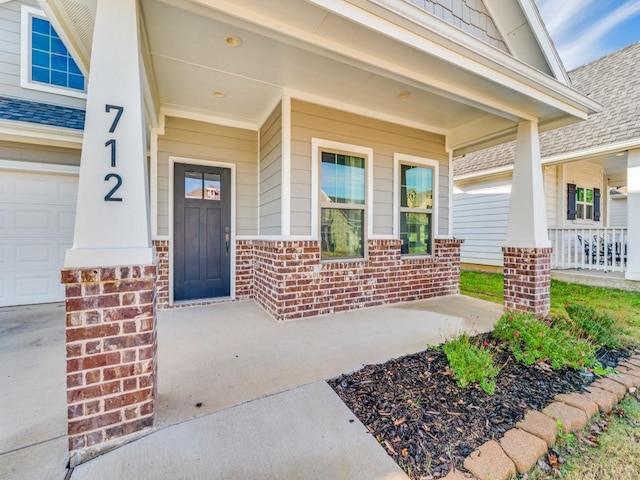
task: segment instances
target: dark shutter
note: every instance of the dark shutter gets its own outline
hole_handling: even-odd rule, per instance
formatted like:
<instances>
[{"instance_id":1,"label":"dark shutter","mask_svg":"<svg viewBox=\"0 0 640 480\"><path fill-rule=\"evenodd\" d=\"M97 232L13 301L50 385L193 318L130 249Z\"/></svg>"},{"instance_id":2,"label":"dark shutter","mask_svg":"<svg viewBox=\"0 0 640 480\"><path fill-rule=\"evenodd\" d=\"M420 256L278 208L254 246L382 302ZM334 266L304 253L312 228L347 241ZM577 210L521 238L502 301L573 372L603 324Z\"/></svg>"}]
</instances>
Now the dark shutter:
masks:
<instances>
[{"instance_id":1,"label":"dark shutter","mask_svg":"<svg viewBox=\"0 0 640 480\"><path fill-rule=\"evenodd\" d=\"M567 184L567 220L576 220L576 184Z\"/></svg>"},{"instance_id":2,"label":"dark shutter","mask_svg":"<svg viewBox=\"0 0 640 480\"><path fill-rule=\"evenodd\" d=\"M596 221L600 221L601 213L600 214L601 207L600 209L601 203L601 190L597 188L594 188L594 205L593 220Z\"/></svg>"}]
</instances>

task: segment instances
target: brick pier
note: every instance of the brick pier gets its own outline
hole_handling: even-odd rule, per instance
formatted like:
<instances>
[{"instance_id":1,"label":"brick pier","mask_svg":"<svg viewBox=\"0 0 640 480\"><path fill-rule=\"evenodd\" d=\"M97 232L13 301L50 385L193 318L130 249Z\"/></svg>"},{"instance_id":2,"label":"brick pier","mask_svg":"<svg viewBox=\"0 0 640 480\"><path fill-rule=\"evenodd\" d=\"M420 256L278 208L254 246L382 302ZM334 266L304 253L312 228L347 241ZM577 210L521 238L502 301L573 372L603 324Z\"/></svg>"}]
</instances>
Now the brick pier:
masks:
<instances>
[{"instance_id":1,"label":"brick pier","mask_svg":"<svg viewBox=\"0 0 640 480\"><path fill-rule=\"evenodd\" d=\"M127 441L123 437L150 427L153 423L156 394L156 318L154 302L156 267L152 266L124 266L109 268L93 268L67 269L62 271L62 282L66 287L66 330L68 430L72 466Z\"/></svg>"},{"instance_id":2,"label":"brick pier","mask_svg":"<svg viewBox=\"0 0 640 480\"><path fill-rule=\"evenodd\" d=\"M504 306L506 310L517 310L531 313L538 317L546 317L550 311L550 282L551 248L523 248L503 247L504 263Z\"/></svg>"}]
</instances>

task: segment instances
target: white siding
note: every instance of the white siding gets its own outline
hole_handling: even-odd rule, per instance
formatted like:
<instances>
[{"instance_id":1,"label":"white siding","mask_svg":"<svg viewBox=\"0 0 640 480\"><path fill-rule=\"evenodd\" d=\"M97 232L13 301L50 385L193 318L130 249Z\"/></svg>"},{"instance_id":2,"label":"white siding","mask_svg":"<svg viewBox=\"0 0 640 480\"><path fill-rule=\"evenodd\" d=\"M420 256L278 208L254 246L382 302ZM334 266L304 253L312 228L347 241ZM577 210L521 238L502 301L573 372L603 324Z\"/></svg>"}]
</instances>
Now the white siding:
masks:
<instances>
[{"instance_id":1,"label":"white siding","mask_svg":"<svg viewBox=\"0 0 640 480\"><path fill-rule=\"evenodd\" d=\"M84 108L85 100L67 96L54 94L20 87L21 43L21 4L39 8L36 0L26 0L24 1L16 1L0 4L0 95L10 97L78 108Z\"/></svg>"},{"instance_id":2,"label":"white siding","mask_svg":"<svg viewBox=\"0 0 640 480\"><path fill-rule=\"evenodd\" d=\"M509 209L511 186L511 175L497 180L458 184L454 189L454 203L453 233L456 238L464 239L461 249L461 262L486 265L503 266L502 248L506 237Z\"/></svg>"},{"instance_id":3,"label":"white siding","mask_svg":"<svg viewBox=\"0 0 640 480\"><path fill-rule=\"evenodd\" d=\"M627 227L627 200L626 196L620 196L616 197L609 197L609 227Z\"/></svg>"},{"instance_id":4,"label":"white siding","mask_svg":"<svg viewBox=\"0 0 640 480\"><path fill-rule=\"evenodd\" d=\"M316 138L366 147L373 149L373 235L393 235L393 154L399 153L432 159L440 162L439 193L439 235L448 235L448 217L449 179L448 156L444 149L444 137L436 134L385 122L309 103L292 100L292 149L291 202L292 206L291 231L292 235L311 235L311 209L316 207L311 204L311 139Z\"/></svg>"},{"instance_id":5,"label":"white siding","mask_svg":"<svg viewBox=\"0 0 640 480\"><path fill-rule=\"evenodd\" d=\"M603 186L603 175L604 171L602 166L585 161L562 164L563 172L563 183L562 188L557 190L562 191L562 197L560 200L563 206L562 227L576 227L580 226L591 227L604 226L605 202L605 196L607 193ZM567 204L567 184L574 184L579 187L592 188L599 188L601 191L601 222L595 222L588 220L569 220L566 218Z\"/></svg>"},{"instance_id":6,"label":"white siding","mask_svg":"<svg viewBox=\"0 0 640 480\"><path fill-rule=\"evenodd\" d=\"M545 194L547 225L548 228L556 228L558 224L558 210L559 206L558 197L558 170L556 166L549 166L543 168L543 178Z\"/></svg>"},{"instance_id":7,"label":"white siding","mask_svg":"<svg viewBox=\"0 0 640 480\"><path fill-rule=\"evenodd\" d=\"M265 122L260 131L260 176L259 195L260 235L281 235L282 211L282 117L281 104L279 104Z\"/></svg>"},{"instance_id":8,"label":"white siding","mask_svg":"<svg viewBox=\"0 0 640 480\"><path fill-rule=\"evenodd\" d=\"M167 117L165 128L165 135L158 138L158 235L169 235L169 174L169 156L183 157L202 160L232 163L236 165L236 235L257 235L258 187L257 133L253 131L204 123L195 121Z\"/></svg>"}]
</instances>

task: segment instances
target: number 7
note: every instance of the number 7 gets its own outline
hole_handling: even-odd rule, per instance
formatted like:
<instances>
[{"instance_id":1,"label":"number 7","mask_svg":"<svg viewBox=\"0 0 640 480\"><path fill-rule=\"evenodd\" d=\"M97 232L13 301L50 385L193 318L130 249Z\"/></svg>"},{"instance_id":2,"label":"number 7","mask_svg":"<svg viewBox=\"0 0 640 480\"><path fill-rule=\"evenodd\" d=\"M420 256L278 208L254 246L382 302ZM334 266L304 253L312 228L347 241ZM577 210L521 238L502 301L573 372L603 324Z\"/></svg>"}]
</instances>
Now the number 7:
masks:
<instances>
[{"instance_id":1,"label":"number 7","mask_svg":"<svg viewBox=\"0 0 640 480\"><path fill-rule=\"evenodd\" d=\"M124 107L107 104L105 106L105 110L108 114L111 110L117 110L117 112L113 122L109 130L109 134L115 132L115 130L119 122L124 110Z\"/></svg>"}]
</instances>

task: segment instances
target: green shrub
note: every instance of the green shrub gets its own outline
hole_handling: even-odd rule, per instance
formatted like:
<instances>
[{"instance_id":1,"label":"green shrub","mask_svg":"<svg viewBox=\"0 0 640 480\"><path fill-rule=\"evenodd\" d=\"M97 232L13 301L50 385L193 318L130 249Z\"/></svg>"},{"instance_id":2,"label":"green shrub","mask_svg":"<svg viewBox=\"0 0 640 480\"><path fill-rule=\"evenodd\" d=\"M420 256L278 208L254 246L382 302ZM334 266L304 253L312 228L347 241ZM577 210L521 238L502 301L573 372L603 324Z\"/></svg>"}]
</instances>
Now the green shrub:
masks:
<instances>
[{"instance_id":1,"label":"green shrub","mask_svg":"<svg viewBox=\"0 0 640 480\"><path fill-rule=\"evenodd\" d=\"M598 345L614 348L620 347L621 343L619 339L623 332L616 324L613 318L606 314L600 314L590 307L580 304L567 304L565 308L574 326L577 335L585 338Z\"/></svg>"},{"instance_id":2,"label":"green shrub","mask_svg":"<svg viewBox=\"0 0 640 480\"><path fill-rule=\"evenodd\" d=\"M517 312L508 312L503 315L496 324L494 331L495 336L506 343L517 360L525 364L530 365L543 361L550 363L552 368L557 369L568 367L576 369L581 367L594 365L596 347L586 340L577 338L566 329L551 326L551 322L542 321L529 314Z\"/></svg>"},{"instance_id":3,"label":"green shrub","mask_svg":"<svg viewBox=\"0 0 640 480\"><path fill-rule=\"evenodd\" d=\"M494 365L493 356L489 349L472 344L468 335L465 333L454 339L445 342L442 348L447 358L455 379L458 385L463 388L472 383L477 383L487 393L492 395L495 391L495 378L501 369Z\"/></svg>"}]
</instances>

